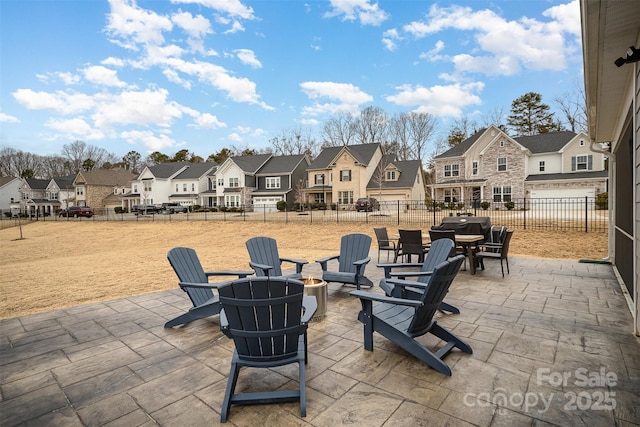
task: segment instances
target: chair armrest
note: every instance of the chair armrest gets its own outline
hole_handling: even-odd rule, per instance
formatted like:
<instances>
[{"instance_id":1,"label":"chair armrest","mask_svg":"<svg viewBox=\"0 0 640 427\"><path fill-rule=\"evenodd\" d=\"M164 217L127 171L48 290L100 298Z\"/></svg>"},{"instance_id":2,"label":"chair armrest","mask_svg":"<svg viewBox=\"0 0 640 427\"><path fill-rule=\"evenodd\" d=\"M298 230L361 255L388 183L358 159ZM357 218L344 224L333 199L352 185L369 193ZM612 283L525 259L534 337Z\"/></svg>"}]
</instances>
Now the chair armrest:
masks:
<instances>
[{"instance_id":1,"label":"chair armrest","mask_svg":"<svg viewBox=\"0 0 640 427\"><path fill-rule=\"evenodd\" d=\"M293 263L296 264L296 273L298 273L298 274L302 272L303 265L308 264L308 261L304 260L300 260L289 258L280 258L280 261L283 262Z\"/></svg>"},{"instance_id":2,"label":"chair armrest","mask_svg":"<svg viewBox=\"0 0 640 427\"><path fill-rule=\"evenodd\" d=\"M303 299L302 305L304 309L304 313L301 319L301 323L309 323L315 314L317 310L317 301L315 296L304 296Z\"/></svg>"},{"instance_id":3,"label":"chair armrest","mask_svg":"<svg viewBox=\"0 0 640 427\"><path fill-rule=\"evenodd\" d=\"M367 258L355 261L352 263L356 266L361 266L366 264L370 262L370 257L367 257Z\"/></svg>"},{"instance_id":4,"label":"chair armrest","mask_svg":"<svg viewBox=\"0 0 640 427\"><path fill-rule=\"evenodd\" d=\"M415 268L422 267L422 264L416 263L388 263L386 264L377 264L377 267L385 269L384 270L384 274L385 278L390 278L391 276L391 270L395 268Z\"/></svg>"},{"instance_id":5,"label":"chair armrest","mask_svg":"<svg viewBox=\"0 0 640 427\"><path fill-rule=\"evenodd\" d=\"M226 283L228 282L210 283L204 283L184 282L179 282L178 285L182 288L189 288L210 289L214 290L216 289L221 285Z\"/></svg>"},{"instance_id":6,"label":"chair armrest","mask_svg":"<svg viewBox=\"0 0 640 427\"><path fill-rule=\"evenodd\" d=\"M340 258L339 257L339 255L334 255L332 256L327 257L314 261L321 265L323 271L326 271L328 261L336 259Z\"/></svg>"},{"instance_id":7,"label":"chair armrest","mask_svg":"<svg viewBox=\"0 0 640 427\"><path fill-rule=\"evenodd\" d=\"M387 279L387 283L403 287L406 286L410 286L410 287L426 289L429 287L429 283L425 283L407 280L397 279Z\"/></svg>"},{"instance_id":8,"label":"chair armrest","mask_svg":"<svg viewBox=\"0 0 640 427\"><path fill-rule=\"evenodd\" d=\"M389 297L385 295L364 291L355 290L350 292L350 295L357 297L362 300L376 301L399 305L418 307L423 305L422 301L397 298L393 297Z\"/></svg>"},{"instance_id":9,"label":"chair armrest","mask_svg":"<svg viewBox=\"0 0 640 427\"><path fill-rule=\"evenodd\" d=\"M429 276L433 274L433 271L409 271L407 272L391 272L389 273L391 277L400 277L398 278L407 277L420 277Z\"/></svg>"},{"instance_id":10,"label":"chair armrest","mask_svg":"<svg viewBox=\"0 0 640 427\"><path fill-rule=\"evenodd\" d=\"M227 337L232 338L232 336L229 329L229 323L224 309L221 309L220 313L219 314L219 321L221 330Z\"/></svg>"},{"instance_id":11,"label":"chair armrest","mask_svg":"<svg viewBox=\"0 0 640 427\"><path fill-rule=\"evenodd\" d=\"M237 276L240 278L244 278L250 275L254 274L254 271L213 271L209 272L205 272L206 277L217 276Z\"/></svg>"},{"instance_id":12,"label":"chair armrest","mask_svg":"<svg viewBox=\"0 0 640 427\"><path fill-rule=\"evenodd\" d=\"M269 275L269 271L273 269L274 267L270 265L256 263L251 261L250 260L249 264L251 268L262 270L264 274L268 276Z\"/></svg>"}]
</instances>

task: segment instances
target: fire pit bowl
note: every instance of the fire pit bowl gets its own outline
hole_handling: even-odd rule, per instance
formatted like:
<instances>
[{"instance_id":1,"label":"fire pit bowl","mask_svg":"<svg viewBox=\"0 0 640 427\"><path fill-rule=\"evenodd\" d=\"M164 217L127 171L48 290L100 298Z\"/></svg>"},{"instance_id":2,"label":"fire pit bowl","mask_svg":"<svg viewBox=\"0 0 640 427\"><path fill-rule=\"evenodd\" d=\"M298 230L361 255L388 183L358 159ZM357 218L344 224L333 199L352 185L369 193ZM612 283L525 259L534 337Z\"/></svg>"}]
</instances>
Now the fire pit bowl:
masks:
<instances>
[{"instance_id":1,"label":"fire pit bowl","mask_svg":"<svg viewBox=\"0 0 640 427\"><path fill-rule=\"evenodd\" d=\"M323 280L310 277L301 279L305 286L305 295L315 296L317 303L317 310L312 319L314 321L322 320L326 315L327 302L328 298L328 292L327 283Z\"/></svg>"}]
</instances>

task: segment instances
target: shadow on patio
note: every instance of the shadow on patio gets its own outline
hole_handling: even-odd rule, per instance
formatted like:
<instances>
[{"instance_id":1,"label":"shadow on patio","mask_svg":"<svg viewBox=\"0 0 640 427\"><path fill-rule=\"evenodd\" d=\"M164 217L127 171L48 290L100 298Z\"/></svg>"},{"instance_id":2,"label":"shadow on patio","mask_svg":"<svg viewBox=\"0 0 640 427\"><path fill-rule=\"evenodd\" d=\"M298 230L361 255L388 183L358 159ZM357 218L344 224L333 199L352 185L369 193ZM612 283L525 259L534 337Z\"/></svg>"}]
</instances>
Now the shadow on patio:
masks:
<instances>
[{"instance_id":1,"label":"shadow on patio","mask_svg":"<svg viewBox=\"0 0 640 427\"><path fill-rule=\"evenodd\" d=\"M299 403L232 407L228 425L312 425L316 426L355 425L443 425L516 426L520 425L603 426L640 424L640 343L632 334L632 317L610 266L512 257L510 274L503 279L495 262L474 276L460 271L445 300L461 309L460 315L439 314L438 322L469 342L475 352L471 355L455 351L445 359L454 373L449 378L434 371L375 333L373 353L363 350L363 327L356 319L361 304L348 293L353 287L330 284L327 317L310 325L307 376L307 418L299 418ZM177 425L204 426L217 425L234 343L221 334L217 316L173 329L163 329L163 324L191 306L185 294L178 289L0 321L0 422L1 426L28 425ZM254 379L250 387L286 387L297 378L296 366L274 369ZM367 275L377 284L383 271L371 264ZM320 277L319 265L310 263L303 273ZM247 386L247 374L241 376L238 391ZM436 344L432 336L418 339L427 344Z\"/></svg>"}]
</instances>

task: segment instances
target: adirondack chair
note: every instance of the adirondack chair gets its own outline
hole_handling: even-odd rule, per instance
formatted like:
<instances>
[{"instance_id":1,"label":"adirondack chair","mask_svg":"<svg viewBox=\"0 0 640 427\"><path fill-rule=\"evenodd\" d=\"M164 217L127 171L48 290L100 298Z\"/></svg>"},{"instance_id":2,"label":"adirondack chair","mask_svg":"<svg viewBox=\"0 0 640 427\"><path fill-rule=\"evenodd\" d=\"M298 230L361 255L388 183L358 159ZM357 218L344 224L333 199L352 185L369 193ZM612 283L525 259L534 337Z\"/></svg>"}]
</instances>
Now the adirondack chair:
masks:
<instances>
[{"instance_id":1,"label":"adirondack chair","mask_svg":"<svg viewBox=\"0 0 640 427\"><path fill-rule=\"evenodd\" d=\"M307 361L307 327L317 308L315 296L304 296L304 283L297 280L271 276L241 279L230 282L219 288L220 299L223 309L220 316L222 332L234 340L235 347L221 412L221 422L226 422L232 404L255 404L300 401L301 418L306 416L305 365ZM268 368L292 364L297 362L299 369L299 389L270 391L234 393L241 367Z\"/></svg>"},{"instance_id":2,"label":"adirondack chair","mask_svg":"<svg viewBox=\"0 0 640 427\"><path fill-rule=\"evenodd\" d=\"M302 267L309 262L307 261L280 257L278 251L276 240L269 237L255 237L246 241L246 246L248 250L250 258L249 264L254 270L257 276L272 276L285 277L295 279L302 279ZM296 265L296 273L283 275L281 265L284 262L292 263Z\"/></svg>"},{"instance_id":3,"label":"adirondack chair","mask_svg":"<svg viewBox=\"0 0 640 427\"><path fill-rule=\"evenodd\" d=\"M253 274L253 271L233 271L205 272L194 249L183 247L177 247L170 250L167 255L170 264L178 277L180 288L187 293L193 305L188 312L173 319L165 323L164 327L169 328L191 322L191 321L215 315L219 313L221 308L218 296L213 291L217 289L220 283L208 283L209 277L218 276L236 276L233 278L242 278Z\"/></svg>"},{"instance_id":4,"label":"adirondack chair","mask_svg":"<svg viewBox=\"0 0 640 427\"><path fill-rule=\"evenodd\" d=\"M366 266L370 261L369 253L372 240L370 236L363 234L350 234L342 237L339 255L329 256L316 261L321 265L322 271L322 279L327 282L336 282L355 285L358 290L363 286L373 287L373 282L364 275ZM328 263L332 260L338 260L338 271L328 271Z\"/></svg>"},{"instance_id":5,"label":"adirondack chair","mask_svg":"<svg viewBox=\"0 0 640 427\"><path fill-rule=\"evenodd\" d=\"M438 265L449 258L450 254L455 248L455 243L450 239L438 239L432 243L431 247L425 258L424 263L406 263L378 264L377 266L384 269L384 278L380 281L379 285L384 291L386 295L400 298L421 299L424 290L421 288L413 288L409 286L395 286L387 279L397 278L405 280L408 277L414 277L417 282L428 283L430 274L433 274L433 269ZM459 309L443 301L440 306L440 310L452 313L459 314ZM394 270L399 268L405 270L409 267L415 270L409 271L394 272ZM415 272L416 267L421 269Z\"/></svg>"},{"instance_id":6,"label":"adirondack chair","mask_svg":"<svg viewBox=\"0 0 640 427\"><path fill-rule=\"evenodd\" d=\"M455 347L471 355L472 349L467 343L439 325L434 316L444 298L464 259L461 254L437 265L427 283L393 279L394 285L401 286L421 287L425 290L419 300L395 298L369 292L354 290L350 294L361 299L362 309L359 313L358 318L364 325L364 348L373 352L373 331L377 332L393 342L432 368L446 375L451 377L451 370L443 360ZM434 352L414 339L428 333L435 335L446 343L439 349Z\"/></svg>"}]
</instances>

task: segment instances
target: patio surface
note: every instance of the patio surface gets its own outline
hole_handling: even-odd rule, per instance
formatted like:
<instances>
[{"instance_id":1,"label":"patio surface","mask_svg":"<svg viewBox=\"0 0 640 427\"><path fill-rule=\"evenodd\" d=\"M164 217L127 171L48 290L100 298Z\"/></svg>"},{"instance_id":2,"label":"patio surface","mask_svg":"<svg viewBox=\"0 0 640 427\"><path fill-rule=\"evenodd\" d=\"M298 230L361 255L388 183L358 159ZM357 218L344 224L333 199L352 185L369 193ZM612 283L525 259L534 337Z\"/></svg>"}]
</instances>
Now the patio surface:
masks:
<instances>
[{"instance_id":1,"label":"patio surface","mask_svg":"<svg viewBox=\"0 0 640 427\"><path fill-rule=\"evenodd\" d=\"M399 426L435 425L472 426L640 426L640 341L632 335L632 318L610 265L510 257L511 273L502 279L498 262L487 261L487 269L473 276L467 271L460 271L445 301L460 307L460 315L438 314L438 322L472 344L472 356L455 350L445 359L453 371L450 378L434 371L376 333L373 353L363 349L363 328L356 318L361 304L348 293L354 288L330 283L327 317L310 325L307 373L307 416L300 419L298 403L232 407L227 425L252 426L312 425ZM31 425L64 426L217 426L233 348L233 342L220 333L217 316L172 329L163 329L164 322L184 312L189 306L187 295L177 289L0 321L0 426ZM254 374L249 370L241 370L238 391L249 387L296 388L298 367L293 365ZM373 251L367 274L377 285L383 271L375 267L377 251ZM311 262L303 272L319 277L319 266ZM429 346L437 344L437 339L429 336L418 339Z\"/></svg>"}]
</instances>

